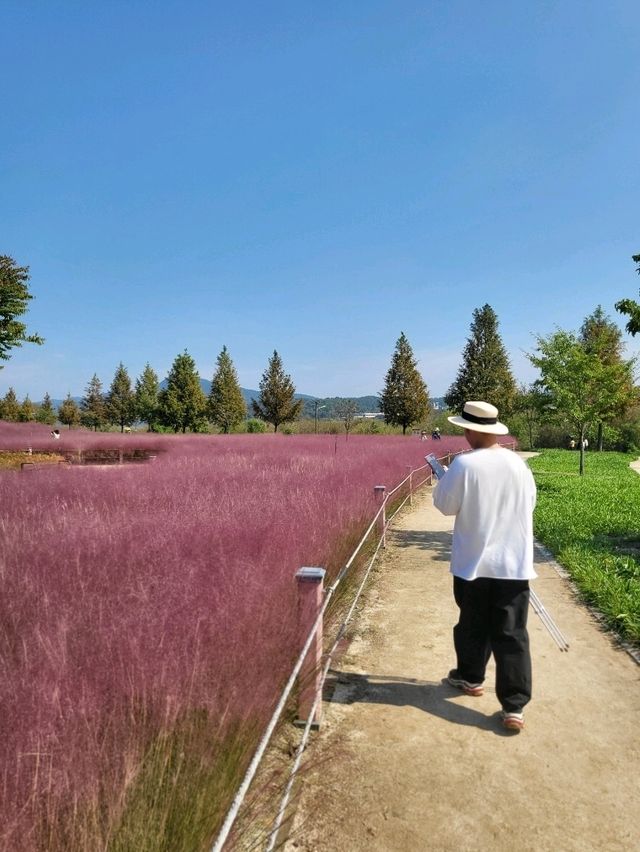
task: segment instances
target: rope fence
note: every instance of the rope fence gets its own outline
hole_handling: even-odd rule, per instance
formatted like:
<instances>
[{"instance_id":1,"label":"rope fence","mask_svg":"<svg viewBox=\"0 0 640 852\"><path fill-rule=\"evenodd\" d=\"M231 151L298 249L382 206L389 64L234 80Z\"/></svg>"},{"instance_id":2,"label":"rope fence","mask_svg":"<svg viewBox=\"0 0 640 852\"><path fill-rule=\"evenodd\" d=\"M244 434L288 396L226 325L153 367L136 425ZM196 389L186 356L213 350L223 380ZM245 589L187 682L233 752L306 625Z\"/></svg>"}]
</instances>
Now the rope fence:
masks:
<instances>
[{"instance_id":1,"label":"rope fence","mask_svg":"<svg viewBox=\"0 0 640 852\"><path fill-rule=\"evenodd\" d=\"M423 486L432 484L433 477L429 463L409 471L408 475L387 493L385 486L375 486L374 491L380 504L374 516L350 557L326 591L294 667L225 818L224 822L210 852L222 852L244 800L295 684L300 676L314 641L321 640L325 613L338 587L353 565L376 525L378 535L376 544L350 608L339 628L335 639L321 666L319 659L307 661L307 674L315 674L312 700L305 704L305 713L299 712L299 722L303 730L276 818L268 837L266 852L273 852L282 826L300 764L312 729L319 727L319 717L323 688L337 649L345 634L379 553L386 545L386 531L393 520L408 502L412 505L414 494ZM568 643L536 594L531 590L531 605L561 651L569 650ZM301 568L297 575L298 580L316 580L321 584L325 570L317 568ZM393 509L393 513L387 519L386 512L388 503L407 486L407 493ZM450 465L453 458L466 450L438 457L440 464ZM503 445L513 450L517 446L513 443ZM419 475L417 485L414 481L415 475ZM302 699L299 699L299 711L302 707Z\"/></svg>"}]
</instances>

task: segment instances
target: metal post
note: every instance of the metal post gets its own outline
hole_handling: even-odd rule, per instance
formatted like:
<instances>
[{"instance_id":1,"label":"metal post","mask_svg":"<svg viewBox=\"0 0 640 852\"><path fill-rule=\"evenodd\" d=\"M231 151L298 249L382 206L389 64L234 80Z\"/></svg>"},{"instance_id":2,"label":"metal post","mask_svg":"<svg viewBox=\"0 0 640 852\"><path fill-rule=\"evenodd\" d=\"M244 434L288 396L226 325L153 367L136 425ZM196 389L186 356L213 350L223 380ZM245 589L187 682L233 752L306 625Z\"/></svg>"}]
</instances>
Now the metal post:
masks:
<instances>
[{"instance_id":1,"label":"metal post","mask_svg":"<svg viewBox=\"0 0 640 852\"><path fill-rule=\"evenodd\" d=\"M296 574L298 585L298 620L300 641L303 645L321 610L323 602L323 582L325 575L325 569L318 567L301 567ZM323 626L321 622L316 629L314 639L306 656L299 675L298 716L294 724L305 726L310 715L316 695L322 684L321 662L323 647ZM314 729L319 729L321 718L321 703L318 703L312 725Z\"/></svg>"},{"instance_id":2,"label":"metal post","mask_svg":"<svg viewBox=\"0 0 640 852\"><path fill-rule=\"evenodd\" d=\"M385 496L386 486L382 485L374 486L374 491L378 505L383 507L378 520L378 528L380 536L382 540L382 547L386 549L386 515Z\"/></svg>"},{"instance_id":3,"label":"metal post","mask_svg":"<svg viewBox=\"0 0 640 852\"><path fill-rule=\"evenodd\" d=\"M409 469L409 504L411 508L413 505L413 494L412 479L412 475L413 469L411 465L406 465Z\"/></svg>"}]
</instances>

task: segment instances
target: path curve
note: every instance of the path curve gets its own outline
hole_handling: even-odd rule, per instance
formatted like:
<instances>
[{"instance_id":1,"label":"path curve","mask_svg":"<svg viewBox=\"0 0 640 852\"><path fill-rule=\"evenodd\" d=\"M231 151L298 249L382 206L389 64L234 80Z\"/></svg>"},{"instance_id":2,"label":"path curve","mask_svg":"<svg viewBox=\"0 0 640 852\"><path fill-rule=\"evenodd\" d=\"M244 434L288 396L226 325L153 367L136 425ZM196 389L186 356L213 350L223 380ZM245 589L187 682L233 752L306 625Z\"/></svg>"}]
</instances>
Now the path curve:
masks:
<instances>
[{"instance_id":1,"label":"path curve","mask_svg":"<svg viewBox=\"0 0 640 852\"><path fill-rule=\"evenodd\" d=\"M371 585L348 651L335 668L333 699L326 704L323 726L307 753L307 768L301 778L298 804L284 848L288 852L407 852L415 850L569 852L635 850L640 849L640 811L637 800L638 767L640 763L640 667L606 635L541 548L535 553L538 578L532 586L572 645L568 653L561 653L532 611L530 627L534 672L534 697L526 712L526 729L515 736L501 730L491 668L484 697L465 697L441 681L453 664L451 629L457 617L448 570L452 521L436 512L429 492L399 521Z\"/></svg>"}]
</instances>

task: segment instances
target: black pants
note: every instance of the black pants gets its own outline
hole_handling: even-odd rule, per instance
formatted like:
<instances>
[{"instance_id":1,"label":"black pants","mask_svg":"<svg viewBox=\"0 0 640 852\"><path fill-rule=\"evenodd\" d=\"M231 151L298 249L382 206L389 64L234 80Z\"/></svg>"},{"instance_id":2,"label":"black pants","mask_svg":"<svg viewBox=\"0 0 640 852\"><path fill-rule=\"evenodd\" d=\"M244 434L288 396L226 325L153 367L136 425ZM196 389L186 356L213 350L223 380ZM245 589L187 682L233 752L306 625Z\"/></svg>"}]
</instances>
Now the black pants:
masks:
<instances>
[{"instance_id":1,"label":"black pants","mask_svg":"<svg viewBox=\"0 0 640 852\"><path fill-rule=\"evenodd\" d=\"M460 611L458 624L453 629L454 642L457 658L457 669L459 677L471 683L480 683L484 682L486 666L492 652L496 663L496 694L504 710L508 712L520 712L531 698L532 680L527 620L529 600L529 582L525 581L484 578L468 581L454 576L454 597Z\"/></svg>"}]
</instances>

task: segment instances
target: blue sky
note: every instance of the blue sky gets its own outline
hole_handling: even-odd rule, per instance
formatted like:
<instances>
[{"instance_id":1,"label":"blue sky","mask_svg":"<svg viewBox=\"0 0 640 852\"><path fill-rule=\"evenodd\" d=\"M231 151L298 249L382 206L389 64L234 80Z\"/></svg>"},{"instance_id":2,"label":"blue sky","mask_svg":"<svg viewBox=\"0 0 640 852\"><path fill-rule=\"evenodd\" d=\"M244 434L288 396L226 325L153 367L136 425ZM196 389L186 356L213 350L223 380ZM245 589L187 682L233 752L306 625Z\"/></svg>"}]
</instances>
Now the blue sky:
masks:
<instances>
[{"instance_id":1,"label":"blue sky","mask_svg":"<svg viewBox=\"0 0 640 852\"><path fill-rule=\"evenodd\" d=\"M81 2L5 0L0 10L3 43L2 132L0 136L0 252L31 268L32 300L26 324L46 338L46 345L18 348L0 373L0 395L13 385L20 397L81 395L94 371L108 387L121 360L135 379L148 361L162 377L185 347L208 379L223 345L228 346L243 387L256 387L275 347L300 392L322 396L379 393L399 333L406 332L432 396L444 393L456 374L474 310L488 302L495 310L516 377L527 382L536 376L523 354L556 326L575 329L598 304L623 325L612 304L639 291L631 255L640 252L640 53L640 4L615 2L306 2ZM627 336L629 354L640 345Z\"/></svg>"}]
</instances>

